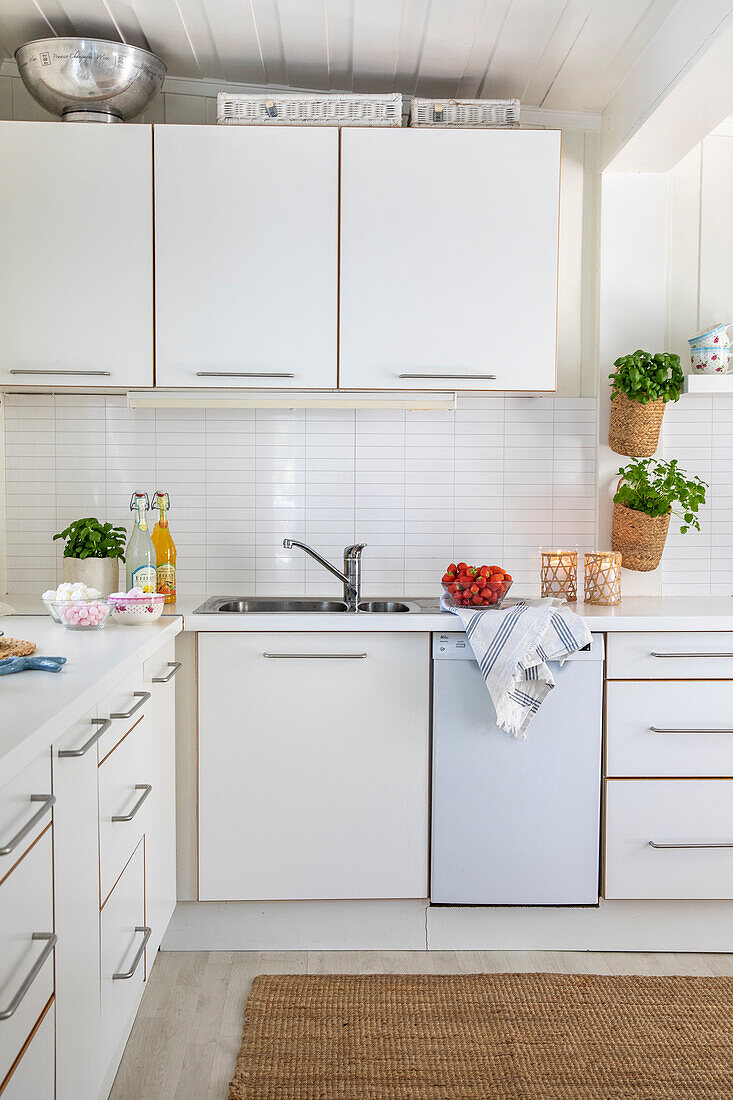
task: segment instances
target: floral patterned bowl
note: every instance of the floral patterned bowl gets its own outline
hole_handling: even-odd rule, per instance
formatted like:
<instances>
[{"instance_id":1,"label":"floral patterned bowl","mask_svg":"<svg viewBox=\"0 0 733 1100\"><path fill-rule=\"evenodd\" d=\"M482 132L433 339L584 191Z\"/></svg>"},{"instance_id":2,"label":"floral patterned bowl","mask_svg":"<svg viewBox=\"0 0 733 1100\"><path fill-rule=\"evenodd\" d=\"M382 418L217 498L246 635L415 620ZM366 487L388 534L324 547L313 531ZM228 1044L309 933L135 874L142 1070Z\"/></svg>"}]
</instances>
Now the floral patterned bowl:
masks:
<instances>
[{"instance_id":1,"label":"floral patterned bowl","mask_svg":"<svg viewBox=\"0 0 733 1100\"><path fill-rule=\"evenodd\" d=\"M114 594L108 597L108 601L112 608L112 617L117 621L126 625L137 625L154 622L161 616L163 610L165 598L164 594L151 593L137 596Z\"/></svg>"}]
</instances>

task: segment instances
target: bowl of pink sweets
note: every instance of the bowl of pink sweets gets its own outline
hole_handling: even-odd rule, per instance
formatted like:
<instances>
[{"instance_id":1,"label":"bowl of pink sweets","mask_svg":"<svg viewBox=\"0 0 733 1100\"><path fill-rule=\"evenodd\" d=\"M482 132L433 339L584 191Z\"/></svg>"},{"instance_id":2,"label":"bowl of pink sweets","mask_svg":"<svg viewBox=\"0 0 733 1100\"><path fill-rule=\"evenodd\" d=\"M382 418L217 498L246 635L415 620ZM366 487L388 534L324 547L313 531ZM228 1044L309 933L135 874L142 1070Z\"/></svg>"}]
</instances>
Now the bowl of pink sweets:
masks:
<instances>
[{"instance_id":1,"label":"bowl of pink sweets","mask_svg":"<svg viewBox=\"0 0 733 1100\"><path fill-rule=\"evenodd\" d=\"M105 626L112 607L105 601L99 600L73 600L49 601L52 615L59 622L70 630L84 630L101 629Z\"/></svg>"}]
</instances>

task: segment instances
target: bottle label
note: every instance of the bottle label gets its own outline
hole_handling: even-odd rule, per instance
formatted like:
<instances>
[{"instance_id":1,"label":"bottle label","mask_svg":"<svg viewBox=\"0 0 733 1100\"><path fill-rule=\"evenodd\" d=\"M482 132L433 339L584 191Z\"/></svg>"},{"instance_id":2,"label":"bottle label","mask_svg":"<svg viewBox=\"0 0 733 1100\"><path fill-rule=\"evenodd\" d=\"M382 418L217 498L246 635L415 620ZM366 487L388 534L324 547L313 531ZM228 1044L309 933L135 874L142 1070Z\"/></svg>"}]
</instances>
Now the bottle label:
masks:
<instances>
[{"instance_id":1,"label":"bottle label","mask_svg":"<svg viewBox=\"0 0 733 1100\"><path fill-rule=\"evenodd\" d=\"M164 563L157 566L157 592L165 594L166 596L171 595L175 596L176 586L176 571L175 566L169 563Z\"/></svg>"},{"instance_id":2,"label":"bottle label","mask_svg":"<svg viewBox=\"0 0 733 1100\"><path fill-rule=\"evenodd\" d=\"M144 593L153 593L156 589L156 570L151 566L141 566L131 572L132 586L141 588Z\"/></svg>"}]
</instances>

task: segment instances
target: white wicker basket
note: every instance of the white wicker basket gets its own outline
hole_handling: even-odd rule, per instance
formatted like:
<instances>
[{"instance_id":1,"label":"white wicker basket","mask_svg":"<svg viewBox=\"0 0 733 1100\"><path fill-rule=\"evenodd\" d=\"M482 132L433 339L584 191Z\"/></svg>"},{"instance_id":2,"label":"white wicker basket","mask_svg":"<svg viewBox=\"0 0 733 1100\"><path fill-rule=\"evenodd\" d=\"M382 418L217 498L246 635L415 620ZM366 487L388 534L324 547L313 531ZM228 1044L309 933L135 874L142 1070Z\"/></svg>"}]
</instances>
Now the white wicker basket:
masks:
<instances>
[{"instance_id":1,"label":"white wicker basket","mask_svg":"<svg viewBox=\"0 0 733 1100\"><path fill-rule=\"evenodd\" d=\"M515 128L519 125L520 111L520 103L519 99L499 100L436 99L429 99L414 97L411 105L410 126Z\"/></svg>"},{"instance_id":2,"label":"white wicker basket","mask_svg":"<svg viewBox=\"0 0 733 1100\"><path fill-rule=\"evenodd\" d=\"M402 125L402 96L398 93L379 95L285 93L257 94L241 94L219 93L217 99L217 122L221 124L248 125L312 125L393 127Z\"/></svg>"}]
</instances>

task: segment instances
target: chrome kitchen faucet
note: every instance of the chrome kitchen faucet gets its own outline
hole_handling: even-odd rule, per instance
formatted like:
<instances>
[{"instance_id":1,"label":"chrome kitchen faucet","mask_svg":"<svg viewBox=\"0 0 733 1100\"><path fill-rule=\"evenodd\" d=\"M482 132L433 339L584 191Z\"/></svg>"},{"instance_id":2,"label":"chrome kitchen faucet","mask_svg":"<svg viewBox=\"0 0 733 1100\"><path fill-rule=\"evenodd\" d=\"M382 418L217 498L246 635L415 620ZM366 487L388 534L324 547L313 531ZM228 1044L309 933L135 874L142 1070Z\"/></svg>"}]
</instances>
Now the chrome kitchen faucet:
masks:
<instances>
[{"instance_id":1,"label":"chrome kitchen faucet","mask_svg":"<svg viewBox=\"0 0 733 1100\"><path fill-rule=\"evenodd\" d=\"M357 611L360 599L361 571L361 553L367 544L359 543L344 548L343 557L344 568L342 572L335 567L315 550L306 544L297 540L283 539L283 547L288 549L295 547L300 548L332 574L342 581L344 588L344 599L350 610Z\"/></svg>"}]
</instances>

